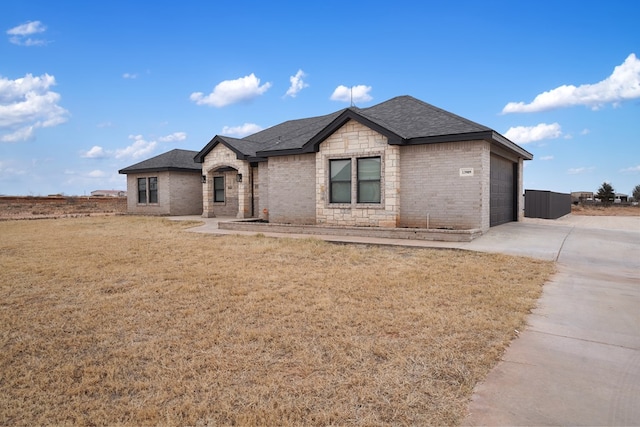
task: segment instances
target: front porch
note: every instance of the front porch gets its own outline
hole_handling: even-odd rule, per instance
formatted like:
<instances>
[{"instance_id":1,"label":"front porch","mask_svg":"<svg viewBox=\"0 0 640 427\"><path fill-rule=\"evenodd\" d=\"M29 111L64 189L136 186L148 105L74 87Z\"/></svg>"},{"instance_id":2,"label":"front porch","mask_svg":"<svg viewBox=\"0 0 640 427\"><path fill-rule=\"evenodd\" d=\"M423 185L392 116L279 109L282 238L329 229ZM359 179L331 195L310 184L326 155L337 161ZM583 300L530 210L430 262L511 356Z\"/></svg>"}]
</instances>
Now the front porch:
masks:
<instances>
[{"instance_id":1,"label":"front porch","mask_svg":"<svg viewBox=\"0 0 640 427\"><path fill-rule=\"evenodd\" d=\"M257 217L258 196L254 190L254 168L243 164L232 166L228 164L219 164L214 166L202 175L203 193L203 217L207 218L224 217L232 217L240 219Z\"/></svg>"},{"instance_id":2,"label":"front porch","mask_svg":"<svg viewBox=\"0 0 640 427\"><path fill-rule=\"evenodd\" d=\"M275 237L314 237L323 240L357 243L379 243L391 241L418 241L447 242L454 243L470 242L484 234L479 229L463 230L454 230L414 228L351 227L311 225L275 224L250 219L240 220L233 217L213 217L204 219L196 216L185 216L183 217L167 217L171 220L190 220L194 221L203 220L204 224L189 230L196 232L216 234L242 234L249 235L262 234Z\"/></svg>"}]
</instances>

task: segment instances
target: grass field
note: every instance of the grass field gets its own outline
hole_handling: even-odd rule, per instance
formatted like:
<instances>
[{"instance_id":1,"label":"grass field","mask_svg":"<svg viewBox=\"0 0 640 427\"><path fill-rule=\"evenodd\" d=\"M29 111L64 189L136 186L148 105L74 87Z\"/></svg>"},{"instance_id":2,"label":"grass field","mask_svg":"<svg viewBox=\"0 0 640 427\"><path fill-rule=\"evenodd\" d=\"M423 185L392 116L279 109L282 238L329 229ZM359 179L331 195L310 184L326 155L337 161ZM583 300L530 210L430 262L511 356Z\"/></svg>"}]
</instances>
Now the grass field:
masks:
<instances>
[{"instance_id":1,"label":"grass field","mask_svg":"<svg viewBox=\"0 0 640 427\"><path fill-rule=\"evenodd\" d=\"M454 425L462 421L475 384L485 377L524 322L554 268L552 263L508 256L458 251L335 245L315 240L272 239L261 236L216 236L184 232L185 224L154 218L118 216L50 220L0 221L0 425L382 425Z\"/></svg>"},{"instance_id":2,"label":"grass field","mask_svg":"<svg viewBox=\"0 0 640 427\"><path fill-rule=\"evenodd\" d=\"M640 206L622 206L614 204L609 206L577 205L572 205L571 213L575 215L588 216L640 216Z\"/></svg>"}]
</instances>

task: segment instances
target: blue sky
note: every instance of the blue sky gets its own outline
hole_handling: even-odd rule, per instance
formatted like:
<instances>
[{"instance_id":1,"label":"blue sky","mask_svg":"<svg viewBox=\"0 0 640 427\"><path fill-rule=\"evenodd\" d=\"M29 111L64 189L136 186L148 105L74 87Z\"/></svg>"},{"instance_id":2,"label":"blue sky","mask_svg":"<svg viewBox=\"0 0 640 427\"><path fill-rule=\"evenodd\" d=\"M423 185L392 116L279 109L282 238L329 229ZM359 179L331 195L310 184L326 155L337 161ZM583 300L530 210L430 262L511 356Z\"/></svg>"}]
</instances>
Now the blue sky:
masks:
<instances>
[{"instance_id":1,"label":"blue sky","mask_svg":"<svg viewBox=\"0 0 640 427\"><path fill-rule=\"evenodd\" d=\"M47 1L3 2L0 23L0 195L88 194L97 189L126 189L126 180L117 170L174 148L200 151L215 134L239 137L287 120L327 114L349 106L351 86L356 107L367 107L399 95L410 95L494 129L534 154L534 160L525 163L524 188L556 191L596 191L603 181L610 182L617 192L629 194L640 178L640 1L437 1L351 2L327 0L322 2L210 1Z\"/></svg>"}]
</instances>

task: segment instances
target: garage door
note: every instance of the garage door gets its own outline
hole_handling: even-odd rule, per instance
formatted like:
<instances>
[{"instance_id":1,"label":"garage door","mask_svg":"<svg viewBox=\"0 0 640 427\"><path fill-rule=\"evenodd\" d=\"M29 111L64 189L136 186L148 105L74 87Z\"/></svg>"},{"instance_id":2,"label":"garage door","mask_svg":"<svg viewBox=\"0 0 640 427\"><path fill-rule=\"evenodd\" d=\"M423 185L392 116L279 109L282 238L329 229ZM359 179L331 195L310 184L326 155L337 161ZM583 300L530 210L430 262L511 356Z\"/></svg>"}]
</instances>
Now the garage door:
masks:
<instances>
[{"instance_id":1,"label":"garage door","mask_svg":"<svg viewBox=\"0 0 640 427\"><path fill-rule=\"evenodd\" d=\"M499 156L492 154L490 162L490 226L494 226L515 220L516 207L514 169L515 164L509 160Z\"/></svg>"}]
</instances>

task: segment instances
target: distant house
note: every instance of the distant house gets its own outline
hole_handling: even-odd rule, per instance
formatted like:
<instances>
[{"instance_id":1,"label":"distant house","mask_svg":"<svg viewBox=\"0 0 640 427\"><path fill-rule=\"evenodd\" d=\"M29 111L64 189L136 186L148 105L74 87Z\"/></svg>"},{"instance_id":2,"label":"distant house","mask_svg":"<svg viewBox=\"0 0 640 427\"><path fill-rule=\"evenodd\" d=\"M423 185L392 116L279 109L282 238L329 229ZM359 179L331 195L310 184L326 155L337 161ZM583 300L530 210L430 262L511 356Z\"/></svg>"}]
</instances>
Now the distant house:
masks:
<instances>
[{"instance_id":1,"label":"distant house","mask_svg":"<svg viewBox=\"0 0 640 427\"><path fill-rule=\"evenodd\" d=\"M491 226L517 220L523 216L522 161L533 159L531 154L492 129L408 96L400 96L367 108L346 108L327 115L288 121L241 139L216 135L193 158L199 167L200 211L204 217L229 216L240 218L258 218L278 223L343 226L433 228L486 231ZM139 209L148 205L140 202L150 190L135 180L149 179L158 168L142 167L143 163L119 171L128 174L129 207ZM144 194L132 202L136 191Z\"/></svg>"},{"instance_id":2,"label":"distant house","mask_svg":"<svg viewBox=\"0 0 640 427\"><path fill-rule=\"evenodd\" d=\"M571 197L572 203L583 203L588 201L590 202L594 200L594 194L593 192L585 191L579 191L577 192L571 192Z\"/></svg>"},{"instance_id":3,"label":"distant house","mask_svg":"<svg viewBox=\"0 0 640 427\"><path fill-rule=\"evenodd\" d=\"M118 190L95 190L90 193L92 197L126 197L127 193L126 191Z\"/></svg>"},{"instance_id":4,"label":"distant house","mask_svg":"<svg viewBox=\"0 0 640 427\"><path fill-rule=\"evenodd\" d=\"M615 193L614 202L615 203L624 203L628 202L628 196L627 194L619 193Z\"/></svg>"},{"instance_id":5,"label":"distant house","mask_svg":"<svg viewBox=\"0 0 640 427\"><path fill-rule=\"evenodd\" d=\"M201 182L202 170L201 165L194 162L195 151L175 149L120 170L119 174L127 174L127 204L129 213L157 215L200 215L202 211L202 186Z\"/></svg>"}]
</instances>

